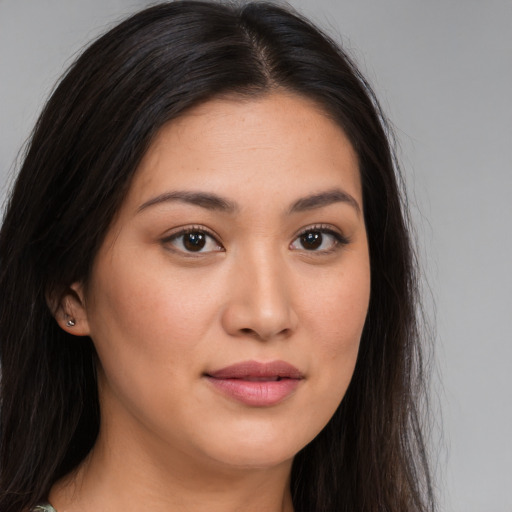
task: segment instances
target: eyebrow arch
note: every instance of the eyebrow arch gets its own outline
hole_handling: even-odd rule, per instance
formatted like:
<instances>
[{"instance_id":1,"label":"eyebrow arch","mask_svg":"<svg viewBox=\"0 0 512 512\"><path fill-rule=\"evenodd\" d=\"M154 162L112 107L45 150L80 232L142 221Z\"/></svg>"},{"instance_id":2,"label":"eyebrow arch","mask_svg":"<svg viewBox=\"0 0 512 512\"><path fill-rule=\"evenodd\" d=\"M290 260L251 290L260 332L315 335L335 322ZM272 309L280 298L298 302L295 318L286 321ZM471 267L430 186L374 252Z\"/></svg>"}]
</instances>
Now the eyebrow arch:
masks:
<instances>
[{"instance_id":1,"label":"eyebrow arch","mask_svg":"<svg viewBox=\"0 0 512 512\"><path fill-rule=\"evenodd\" d=\"M198 206L210 210L214 210L229 213L235 212L238 208L236 204L215 194L201 192L187 191L173 191L162 194L147 201L140 206L137 211L138 213L154 205L174 201L183 202Z\"/></svg>"},{"instance_id":2,"label":"eyebrow arch","mask_svg":"<svg viewBox=\"0 0 512 512\"><path fill-rule=\"evenodd\" d=\"M319 208L327 206L331 204L340 202L348 204L354 208L359 215L361 212L361 208L354 197L340 189L333 189L323 192L305 197L294 202L290 208L289 213L296 213Z\"/></svg>"},{"instance_id":3,"label":"eyebrow arch","mask_svg":"<svg viewBox=\"0 0 512 512\"><path fill-rule=\"evenodd\" d=\"M206 209L230 213L234 213L239 210L238 205L231 201L215 194L202 192L188 191L173 191L161 194L145 202L138 208L137 213L157 204L176 201L183 202L198 206ZM361 209L357 201L349 194L339 189L334 189L323 192L307 196L299 199L292 204L288 213L291 214L324 207L339 202L346 203L353 207L359 215L361 213Z\"/></svg>"}]
</instances>

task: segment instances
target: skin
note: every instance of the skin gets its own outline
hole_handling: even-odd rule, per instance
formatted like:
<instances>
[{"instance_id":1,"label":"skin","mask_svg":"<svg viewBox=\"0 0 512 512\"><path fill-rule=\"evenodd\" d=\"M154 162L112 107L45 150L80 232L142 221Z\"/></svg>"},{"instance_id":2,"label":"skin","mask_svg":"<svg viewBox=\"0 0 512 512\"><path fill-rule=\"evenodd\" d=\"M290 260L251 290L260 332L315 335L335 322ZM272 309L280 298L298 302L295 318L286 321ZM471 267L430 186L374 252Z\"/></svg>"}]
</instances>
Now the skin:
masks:
<instances>
[{"instance_id":1,"label":"skin","mask_svg":"<svg viewBox=\"0 0 512 512\"><path fill-rule=\"evenodd\" d=\"M343 131L309 100L281 92L250 99L225 98L207 102L162 128L142 161L125 200L98 253L87 286L75 282L56 316L62 328L76 335L90 335L99 355L98 379L102 418L99 438L89 457L74 473L55 485L49 499L59 512L101 511L292 511L289 480L293 456L320 432L341 402L353 373L369 300L370 276L367 239L362 210L362 193L356 154ZM304 376L295 391L279 403L265 407L249 406L219 392L205 377L205 373L248 359L261 362L283 360L297 367ZM174 191L213 193L232 203L233 211L213 209L183 200L154 200ZM201 252L188 251L179 230L184 227L210 234ZM289 212L298 200L327 192L322 203ZM323 236L320 247L304 246L299 235L306 230L312 236ZM65 325L70 316L77 322L73 328Z\"/></svg>"}]
</instances>

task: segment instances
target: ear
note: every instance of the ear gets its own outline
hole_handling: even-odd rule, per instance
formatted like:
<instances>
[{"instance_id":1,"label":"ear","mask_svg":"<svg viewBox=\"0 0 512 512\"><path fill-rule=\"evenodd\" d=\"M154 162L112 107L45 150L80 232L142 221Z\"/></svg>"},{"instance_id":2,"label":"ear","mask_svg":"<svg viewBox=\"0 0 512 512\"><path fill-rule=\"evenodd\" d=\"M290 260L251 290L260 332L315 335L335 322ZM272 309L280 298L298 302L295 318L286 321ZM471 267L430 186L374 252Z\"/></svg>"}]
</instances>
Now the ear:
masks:
<instances>
[{"instance_id":1,"label":"ear","mask_svg":"<svg viewBox=\"0 0 512 512\"><path fill-rule=\"evenodd\" d=\"M82 283L73 283L60 297L57 301L51 298L47 298L48 305L54 317L58 324L62 329L70 334L80 336L86 336L90 334L86 305L85 300L84 288Z\"/></svg>"}]
</instances>

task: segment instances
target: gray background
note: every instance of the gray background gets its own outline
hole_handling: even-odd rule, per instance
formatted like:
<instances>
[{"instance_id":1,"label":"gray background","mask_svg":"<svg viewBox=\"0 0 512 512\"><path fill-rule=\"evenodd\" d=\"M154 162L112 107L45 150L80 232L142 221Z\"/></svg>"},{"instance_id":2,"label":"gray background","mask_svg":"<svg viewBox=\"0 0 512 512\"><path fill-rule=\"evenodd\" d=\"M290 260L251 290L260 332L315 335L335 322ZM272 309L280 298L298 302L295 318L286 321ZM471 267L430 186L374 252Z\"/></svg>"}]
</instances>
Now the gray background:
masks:
<instances>
[{"instance_id":1,"label":"gray background","mask_svg":"<svg viewBox=\"0 0 512 512\"><path fill-rule=\"evenodd\" d=\"M427 307L433 312L431 296L436 304L437 362L434 384L435 440L433 451L437 459L437 480L443 510L466 512L512 512L512 380L510 376L512 353L512 239L510 231L512 226L512 0L429 0L294 0L290 2L343 42L369 77L397 130L417 229L421 256L431 293L426 293ZM0 0L0 183L2 196L14 172L16 155L29 134L45 98L76 52L88 41L128 13L151 2L137 0Z\"/></svg>"}]
</instances>

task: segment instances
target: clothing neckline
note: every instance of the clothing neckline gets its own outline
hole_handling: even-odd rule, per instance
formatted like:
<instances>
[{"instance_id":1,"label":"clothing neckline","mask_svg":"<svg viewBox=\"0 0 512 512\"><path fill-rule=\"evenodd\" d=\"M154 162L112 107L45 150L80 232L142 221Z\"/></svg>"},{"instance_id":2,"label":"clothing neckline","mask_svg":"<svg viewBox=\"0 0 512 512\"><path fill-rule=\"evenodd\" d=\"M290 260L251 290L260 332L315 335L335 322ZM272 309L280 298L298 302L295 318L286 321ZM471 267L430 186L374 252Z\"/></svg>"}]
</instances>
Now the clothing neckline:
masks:
<instances>
[{"instance_id":1,"label":"clothing neckline","mask_svg":"<svg viewBox=\"0 0 512 512\"><path fill-rule=\"evenodd\" d=\"M53 506L48 503L41 503L34 507L31 512L57 512L54 508Z\"/></svg>"}]
</instances>

